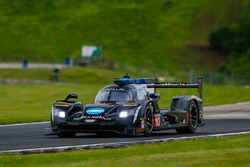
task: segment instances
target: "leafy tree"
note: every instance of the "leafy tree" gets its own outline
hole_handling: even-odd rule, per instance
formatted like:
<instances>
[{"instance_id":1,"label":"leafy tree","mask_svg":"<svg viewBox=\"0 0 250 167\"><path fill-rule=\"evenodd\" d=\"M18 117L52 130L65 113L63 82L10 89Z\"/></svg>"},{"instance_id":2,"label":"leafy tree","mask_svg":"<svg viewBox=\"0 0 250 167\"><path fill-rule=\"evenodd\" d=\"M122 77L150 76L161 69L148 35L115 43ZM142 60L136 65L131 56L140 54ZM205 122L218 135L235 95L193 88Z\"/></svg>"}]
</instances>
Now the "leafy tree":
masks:
<instances>
[{"instance_id":1,"label":"leafy tree","mask_svg":"<svg viewBox=\"0 0 250 167\"><path fill-rule=\"evenodd\" d=\"M212 48L216 49L217 51L227 53L228 56L229 54L229 63L225 65L223 65L217 70L221 73L229 75L233 74L237 74L240 76L250 77L250 21L247 20L249 19L242 19L238 27L233 29L232 27L226 27L218 29L210 33L209 37L209 41Z\"/></svg>"},{"instance_id":2,"label":"leafy tree","mask_svg":"<svg viewBox=\"0 0 250 167\"><path fill-rule=\"evenodd\" d=\"M219 51L225 52L229 54L233 53L240 54L245 53L250 47L250 38L247 37L250 36L249 32L250 28L250 23L249 26L242 26L238 29L231 29L227 27L228 28L222 28L217 30L210 33L209 40L211 46Z\"/></svg>"}]
</instances>

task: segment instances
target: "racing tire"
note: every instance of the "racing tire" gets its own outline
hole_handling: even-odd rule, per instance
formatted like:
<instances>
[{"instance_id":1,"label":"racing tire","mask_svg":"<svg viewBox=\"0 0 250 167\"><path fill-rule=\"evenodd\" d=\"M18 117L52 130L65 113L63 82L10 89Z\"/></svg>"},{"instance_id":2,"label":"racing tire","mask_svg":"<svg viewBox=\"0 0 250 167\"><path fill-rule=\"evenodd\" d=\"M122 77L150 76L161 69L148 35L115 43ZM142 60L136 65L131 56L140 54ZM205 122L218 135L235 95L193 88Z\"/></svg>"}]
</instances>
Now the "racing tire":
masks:
<instances>
[{"instance_id":1,"label":"racing tire","mask_svg":"<svg viewBox=\"0 0 250 167\"><path fill-rule=\"evenodd\" d=\"M193 100L191 101L190 102L188 107L188 111L187 112L189 116L188 125L187 127L178 128L176 129L177 133L181 134L194 133L195 133L197 126L198 128L198 124L199 112L198 107L195 101Z\"/></svg>"},{"instance_id":2,"label":"racing tire","mask_svg":"<svg viewBox=\"0 0 250 167\"><path fill-rule=\"evenodd\" d=\"M150 136L152 134L153 128L153 107L151 105L147 105L146 109L145 107L144 120L144 135L146 136Z\"/></svg>"},{"instance_id":3,"label":"racing tire","mask_svg":"<svg viewBox=\"0 0 250 167\"><path fill-rule=\"evenodd\" d=\"M71 138L75 136L76 134L76 132L59 132L57 135L61 138Z\"/></svg>"}]
</instances>

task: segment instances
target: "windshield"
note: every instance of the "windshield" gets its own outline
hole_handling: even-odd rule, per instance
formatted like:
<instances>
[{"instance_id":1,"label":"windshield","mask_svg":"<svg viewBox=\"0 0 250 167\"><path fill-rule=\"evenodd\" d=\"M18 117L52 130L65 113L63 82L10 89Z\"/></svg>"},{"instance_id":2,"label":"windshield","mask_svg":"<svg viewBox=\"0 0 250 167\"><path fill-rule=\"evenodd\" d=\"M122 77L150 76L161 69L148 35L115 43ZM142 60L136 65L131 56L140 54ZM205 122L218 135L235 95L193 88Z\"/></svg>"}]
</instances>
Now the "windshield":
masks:
<instances>
[{"instance_id":1,"label":"windshield","mask_svg":"<svg viewBox=\"0 0 250 167\"><path fill-rule=\"evenodd\" d=\"M95 99L95 103L100 102L113 102L111 101L118 102L126 102L141 101L145 100L146 93L145 91L145 94L143 90L129 89L130 90L117 89L102 89L97 95Z\"/></svg>"}]
</instances>

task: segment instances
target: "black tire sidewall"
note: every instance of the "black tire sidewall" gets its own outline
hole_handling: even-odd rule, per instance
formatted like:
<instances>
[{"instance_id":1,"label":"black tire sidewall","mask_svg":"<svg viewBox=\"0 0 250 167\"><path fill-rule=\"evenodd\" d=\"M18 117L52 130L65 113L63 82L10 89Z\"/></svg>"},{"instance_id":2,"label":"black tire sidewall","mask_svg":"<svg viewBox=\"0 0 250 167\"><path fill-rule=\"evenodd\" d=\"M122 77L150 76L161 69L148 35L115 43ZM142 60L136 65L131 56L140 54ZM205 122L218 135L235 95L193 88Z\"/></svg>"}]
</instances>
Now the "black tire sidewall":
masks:
<instances>
[{"instance_id":1,"label":"black tire sidewall","mask_svg":"<svg viewBox=\"0 0 250 167\"><path fill-rule=\"evenodd\" d=\"M151 105L149 104L148 104L145 109L144 116L144 133L146 136L150 136L152 134L153 128L153 109ZM151 129L148 129L148 127L146 123L147 118L147 114L146 116L148 110L151 110L152 121L152 125Z\"/></svg>"},{"instance_id":2,"label":"black tire sidewall","mask_svg":"<svg viewBox=\"0 0 250 167\"><path fill-rule=\"evenodd\" d=\"M197 119L196 127L194 127L190 124L192 124L191 121L192 120L189 120L189 124L188 128L191 133L194 133L195 132L198 125L198 109L197 105L194 100L191 100L188 108L188 113L191 118L191 111L193 106L195 106L197 114L197 118L196 121Z\"/></svg>"}]
</instances>

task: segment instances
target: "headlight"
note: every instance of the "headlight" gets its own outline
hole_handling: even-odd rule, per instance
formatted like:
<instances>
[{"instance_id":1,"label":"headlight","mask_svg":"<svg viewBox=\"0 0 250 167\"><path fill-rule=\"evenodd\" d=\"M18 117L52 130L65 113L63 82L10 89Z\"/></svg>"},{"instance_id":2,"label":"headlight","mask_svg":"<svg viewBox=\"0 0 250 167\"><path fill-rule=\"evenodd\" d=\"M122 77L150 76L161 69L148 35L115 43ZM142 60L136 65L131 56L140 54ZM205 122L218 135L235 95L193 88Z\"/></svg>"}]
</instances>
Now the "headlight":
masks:
<instances>
[{"instance_id":1,"label":"headlight","mask_svg":"<svg viewBox=\"0 0 250 167\"><path fill-rule=\"evenodd\" d=\"M65 118L66 114L64 111L59 110L55 108L52 108L53 112L53 114L51 115L56 116L61 118Z\"/></svg>"},{"instance_id":2,"label":"headlight","mask_svg":"<svg viewBox=\"0 0 250 167\"><path fill-rule=\"evenodd\" d=\"M125 118L128 117L128 112L126 111L121 111L119 114L120 119L121 118Z\"/></svg>"},{"instance_id":3,"label":"headlight","mask_svg":"<svg viewBox=\"0 0 250 167\"><path fill-rule=\"evenodd\" d=\"M60 111L58 115L60 118L65 118L65 112L61 111Z\"/></svg>"}]
</instances>

